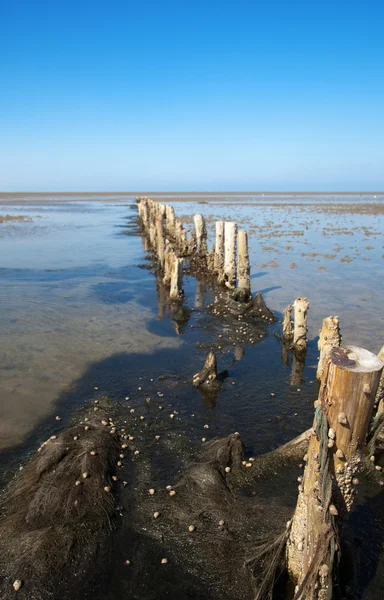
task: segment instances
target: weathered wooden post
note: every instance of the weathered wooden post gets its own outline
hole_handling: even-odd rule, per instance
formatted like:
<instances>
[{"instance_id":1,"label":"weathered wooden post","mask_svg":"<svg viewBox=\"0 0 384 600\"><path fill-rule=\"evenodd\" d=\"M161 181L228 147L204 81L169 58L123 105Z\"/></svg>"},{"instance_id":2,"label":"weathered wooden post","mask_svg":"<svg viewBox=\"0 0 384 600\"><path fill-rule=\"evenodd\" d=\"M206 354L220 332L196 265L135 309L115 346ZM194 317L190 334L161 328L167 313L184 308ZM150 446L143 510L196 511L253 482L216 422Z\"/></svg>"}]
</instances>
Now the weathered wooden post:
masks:
<instances>
[{"instance_id":1,"label":"weathered wooden post","mask_svg":"<svg viewBox=\"0 0 384 600\"><path fill-rule=\"evenodd\" d=\"M376 391L384 364L377 356L362 348L349 346L333 348L324 368L322 381L318 399L315 403L315 417L313 427L309 432L309 443L304 474L300 480L298 501L290 529L287 547L287 564L291 578L296 586L296 598L311 600L324 600L332 597L332 572L342 518L351 508L355 494L355 489L359 482L357 478L373 408Z\"/></svg>"},{"instance_id":2,"label":"weathered wooden post","mask_svg":"<svg viewBox=\"0 0 384 600\"><path fill-rule=\"evenodd\" d=\"M323 322L318 342L318 348L320 352L319 360L317 370L317 379L321 379L325 363L333 347L338 347L341 343L341 338L339 326L339 321L337 316L331 316L324 319Z\"/></svg>"},{"instance_id":3,"label":"weathered wooden post","mask_svg":"<svg viewBox=\"0 0 384 600\"><path fill-rule=\"evenodd\" d=\"M294 310L294 326L293 347L294 351L300 353L304 353L306 350L307 341L306 337L307 333L307 314L309 306L309 303L305 297L299 297L295 299L293 306Z\"/></svg>"},{"instance_id":4,"label":"weathered wooden post","mask_svg":"<svg viewBox=\"0 0 384 600\"><path fill-rule=\"evenodd\" d=\"M164 285L169 286L171 282L173 264L176 257L176 255L170 242L167 239L165 245L164 268L164 272L163 281Z\"/></svg>"},{"instance_id":5,"label":"weathered wooden post","mask_svg":"<svg viewBox=\"0 0 384 600\"><path fill-rule=\"evenodd\" d=\"M283 341L288 342L292 341L293 337L293 332L292 311L292 305L289 304L284 310L283 313L283 323L282 327L283 331Z\"/></svg>"},{"instance_id":6,"label":"weathered wooden post","mask_svg":"<svg viewBox=\"0 0 384 600\"><path fill-rule=\"evenodd\" d=\"M170 296L171 299L176 299L181 297L183 293L182 288L183 261L182 258L175 257L173 264L172 271L171 279Z\"/></svg>"},{"instance_id":7,"label":"weathered wooden post","mask_svg":"<svg viewBox=\"0 0 384 600\"><path fill-rule=\"evenodd\" d=\"M204 217L200 214L196 214L194 217L194 221L196 237L196 250L198 254L202 255L206 255L207 251L207 233L205 221Z\"/></svg>"},{"instance_id":8,"label":"weathered wooden post","mask_svg":"<svg viewBox=\"0 0 384 600\"><path fill-rule=\"evenodd\" d=\"M224 232L224 223L225 222L221 221L216 222L215 249L215 254L214 267L217 277L219 285L222 285L224 282L224 241L225 237Z\"/></svg>"},{"instance_id":9,"label":"weathered wooden post","mask_svg":"<svg viewBox=\"0 0 384 600\"><path fill-rule=\"evenodd\" d=\"M166 228L169 235L173 237L174 236L175 216L174 208L170 205L166 205Z\"/></svg>"},{"instance_id":10,"label":"weathered wooden post","mask_svg":"<svg viewBox=\"0 0 384 600\"><path fill-rule=\"evenodd\" d=\"M238 233L238 253L237 276L237 281L236 300L243 302L247 302L251 296L250 267L248 249L248 238L246 230L240 230Z\"/></svg>"},{"instance_id":11,"label":"weathered wooden post","mask_svg":"<svg viewBox=\"0 0 384 600\"><path fill-rule=\"evenodd\" d=\"M226 286L231 289L235 288L236 284L236 240L237 226L235 222L225 222L224 230L225 232L225 237L224 246L225 250L224 257L224 281Z\"/></svg>"},{"instance_id":12,"label":"weathered wooden post","mask_svg":"<svg viewBox=\"0 0 384 600\"><path fill-rule=\"evenodd\" d=\"M164 239L164 215L160 210L156 218L156 248L157 256L160 268L163 269L164 267L165 237Z\"/></svg>"}]
</instances>

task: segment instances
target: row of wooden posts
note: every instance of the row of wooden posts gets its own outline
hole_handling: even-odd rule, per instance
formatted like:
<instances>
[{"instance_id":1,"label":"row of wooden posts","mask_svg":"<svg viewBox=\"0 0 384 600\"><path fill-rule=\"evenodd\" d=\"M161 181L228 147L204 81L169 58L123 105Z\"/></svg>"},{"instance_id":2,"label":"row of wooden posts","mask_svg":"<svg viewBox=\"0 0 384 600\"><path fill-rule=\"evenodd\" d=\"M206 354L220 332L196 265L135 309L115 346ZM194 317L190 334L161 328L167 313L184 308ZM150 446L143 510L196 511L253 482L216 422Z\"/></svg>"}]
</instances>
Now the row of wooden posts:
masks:
<instances>
[{"instance_id":1,"label":"row of wooden posts","mask_svg":"<svg viewBox=\"0 0 384 600\"><path fill-rule=\"evenodd\" d=\"M164 284L170 286L170 298L175 299L182 295L182 284L183 258L189 255L191 267L196 266L200 272L205 271L215 278L218 284L236 291L236 298L246 302L251 296L250 267L248 249L248 238L246 230L239 230L235 222L229 222L217 221L215 227L215 242L208 251L206 222L202 214L194 214L194 229L189 236L180 219L176 217L173 207L152 200L148 198L137 198L139 215L143 230L147 236L157 258L160 269L163 273Z\"/></svg>"},{"instance_id":2,"label":"row of wooden posts","mask_svg":"<svg viewBox=\"0 0 384 600\"><path fill-rule=\"evenodd\" d=\"M286 538L286 562L289 574L295 585L295 599L328 600L332 599L333 571L340 548L339 535L343 520L351 509L359 480L357 476L366 451L366 439L373 412L383 366L384 348L378 357L365 349L351 346L342 347L338 316L330 316L323 320L318 343L319 355L317 378L321 380L319 395L315 403L315 415L313 426L307 433L309 444L304 459L305 466L303 476L299 478L297 506L293 518L287 525ZM155 253L166 284L170 286L170 296L175 299L181 295L183 257L189 256L191 265L195 261L199 270L204 269L216 277L217 283L236 291L235 298L245 301L251 296L247 232L238 229L235 222L216 222L216 242L208 252L206 224L202 215L194 215L194 230L189 236L171 206L158 203L146 198L139 198L138 202L141 225ZM306 298L299 297L284 310L283 339L285 347L292 348L297 355L305 354L307 341L307 318L309 303Z\"/></svg>"}]
</instances>

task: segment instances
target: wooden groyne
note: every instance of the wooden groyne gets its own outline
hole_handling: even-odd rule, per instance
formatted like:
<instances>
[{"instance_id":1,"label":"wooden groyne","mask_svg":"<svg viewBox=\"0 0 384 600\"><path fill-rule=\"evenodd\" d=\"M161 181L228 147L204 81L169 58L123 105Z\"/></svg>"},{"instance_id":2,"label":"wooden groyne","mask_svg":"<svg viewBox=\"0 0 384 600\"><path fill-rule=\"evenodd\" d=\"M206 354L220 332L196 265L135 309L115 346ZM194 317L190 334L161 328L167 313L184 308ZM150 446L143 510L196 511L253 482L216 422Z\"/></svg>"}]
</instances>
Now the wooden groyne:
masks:
<instances>
[{"instance_id":1,"label":"wooden groyne","mask_svg":"<svg viewBox=\"0 0 384 600\"><path fill-rule=\"evenodd\" d=\"M167 287L170 299L175 300L183 298L183 272L187 268L189 273L199 278L204 276L217 286L219 292L216 298L215 309L216 314L221 311L234 314L237 319L240 315L259 321L270 322L274 320L273 313L266 306L260 292L252 297L249 252L247 231L238 229L236 222L230 222L217 221L215 225L215 240L209 250L206 223L203 215L195 214L193 218L194 227L192 231L188 231L176 215L172 206L159 203L149 198L139 198L137 200L140 226L145 239L145 244L149 245L157 265L158 272L161 276L163 284Z\"/></svg>"}]
</instances>

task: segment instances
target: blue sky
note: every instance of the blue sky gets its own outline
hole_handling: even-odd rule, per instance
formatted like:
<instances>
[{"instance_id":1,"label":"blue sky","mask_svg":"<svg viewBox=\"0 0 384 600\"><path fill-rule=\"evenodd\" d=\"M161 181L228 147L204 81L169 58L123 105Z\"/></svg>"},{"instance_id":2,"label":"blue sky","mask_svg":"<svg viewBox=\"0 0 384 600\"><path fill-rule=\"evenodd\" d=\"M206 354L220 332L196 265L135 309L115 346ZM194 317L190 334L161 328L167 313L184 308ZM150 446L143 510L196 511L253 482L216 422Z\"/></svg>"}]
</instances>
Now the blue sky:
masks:
<instances>
[{"instance_id":1,"label":"blue sky","mask_svg":"<svg viewBox=\"0 0 384 600\"><path fill-rule=\"evenodd\" d=\"M0 191L171 190L384 190L384 67L383 4L378 1L291 2L223 1L143 1L1 0L0 11Z\"/></svg>"}]
</instances>

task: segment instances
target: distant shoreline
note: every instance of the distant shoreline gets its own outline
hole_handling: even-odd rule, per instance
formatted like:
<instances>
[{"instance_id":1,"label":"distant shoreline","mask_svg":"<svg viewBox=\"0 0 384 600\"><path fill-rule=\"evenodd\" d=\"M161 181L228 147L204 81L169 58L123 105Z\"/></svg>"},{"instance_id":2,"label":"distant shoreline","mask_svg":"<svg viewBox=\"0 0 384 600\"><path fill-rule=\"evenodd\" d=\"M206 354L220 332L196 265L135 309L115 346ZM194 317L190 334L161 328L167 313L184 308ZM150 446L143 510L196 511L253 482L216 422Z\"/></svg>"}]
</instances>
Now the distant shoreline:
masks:
<instances>
[{"instance_id":1,"label":"distant shoreline","mask_svg":"<svg viewBox=\"0 0 384 600\"><path fill-rule=\"evenodd\" d=\"M193 192L141 191L93 192L0 192L0 205L14 203L25 204L36 201L45 202L65 201L69 202L76 198L77 201L86 201L92 198L96 201L99 200L114 202L121 200L135 198L138 196L155 197L160 197L177 200L181 202L186 201L194 197L199 198L223 199L223 197L233 197L242 198L248 196L261 197L291 197L302 198L306 196L314 196L318 197L322 196L329 197L335 196L339 197L344 196L354 197L359 196L380 196L379 200L384 200L384 191L359 191L353 192L349 191L339 192L327 191L319 192L303 191L305 192L291 191L280 192L272 191L249 191L241 192L237 191L207 192Z\"/></svg>"},{"instance_id":2,"label":"distant shoreline","mask_svg":"<svg viewBox=\"0 0 384 600\"><path fill-rule=\"evenodd\" d=\"M58 196L73 196L77 195L84 196L94 195L98 196L115 195L138 196L162 195L172 196L179 195L188 196L203 195L207 196L226 195L318 195L384 195L384 191L104 191L100 192L94 191L88 191L70 192L64 191L34 192L28 191L8 192L0 192L0 197L5 196L47 196L51 195Z\"/></svg>"}]
</instances>

